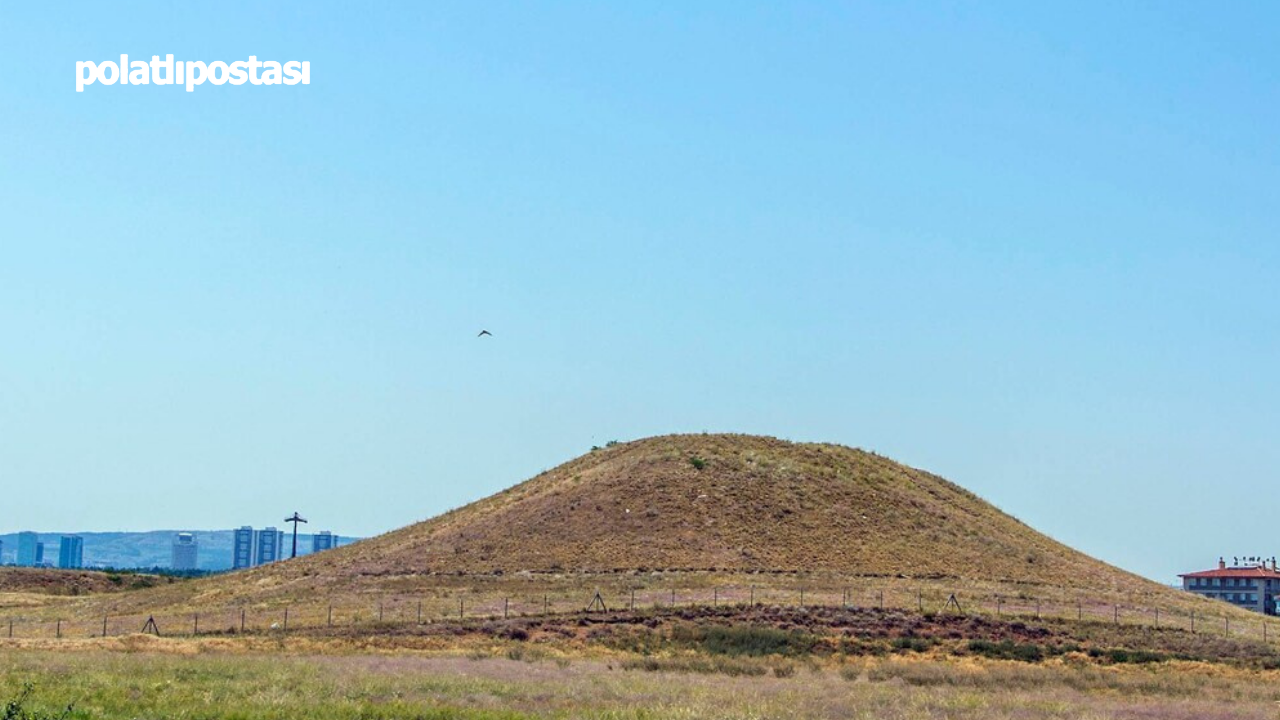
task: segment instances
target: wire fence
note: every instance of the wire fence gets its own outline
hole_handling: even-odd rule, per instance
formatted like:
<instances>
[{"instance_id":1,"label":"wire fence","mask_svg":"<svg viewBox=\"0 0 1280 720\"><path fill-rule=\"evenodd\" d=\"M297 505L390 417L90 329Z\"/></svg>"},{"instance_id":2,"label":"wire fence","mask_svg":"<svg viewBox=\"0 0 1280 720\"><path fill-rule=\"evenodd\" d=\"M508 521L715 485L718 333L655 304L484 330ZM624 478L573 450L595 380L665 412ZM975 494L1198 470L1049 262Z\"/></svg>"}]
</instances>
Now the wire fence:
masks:
<instances>
[{"instance_id":1,"label":"wire fence","mask_svg":"<svg viewBox=\"0 0 1280 720\"><path fill-rule=\"evenodd\" d=\"M29 639L83 639L147 633L170 637L187 637L312 631L324 628L353 628L368 634L403 632L419 625L524 617L549 617L588 613L730 607L868 608L923 613L946 613L1009 620L1049 620L1113 624L1117 626L1174 629L1235 639L1275 643L1277 639L1271 616L1258 614L1256 620L1223 614L1082 599L1073 602L1027 597L931 589L785 589L744 585L713 587L501 594L460 593L452 597L424 597L405 593L330 602L325 600L267 606L226 607L183 613L127 613L47 619L14 614L0 616L0 638Z\"/></svg>"}]
</instances>

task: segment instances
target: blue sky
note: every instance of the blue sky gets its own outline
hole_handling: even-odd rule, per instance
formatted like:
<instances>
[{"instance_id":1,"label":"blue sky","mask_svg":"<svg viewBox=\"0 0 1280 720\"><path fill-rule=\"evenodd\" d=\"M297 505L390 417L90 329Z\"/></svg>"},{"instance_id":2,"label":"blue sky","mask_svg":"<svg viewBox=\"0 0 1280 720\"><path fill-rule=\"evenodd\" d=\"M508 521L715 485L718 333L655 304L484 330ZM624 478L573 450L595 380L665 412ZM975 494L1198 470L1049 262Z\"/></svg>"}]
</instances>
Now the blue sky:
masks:
<instances>
[{"instance_id":1,"label":"blue sky","mask_svg":"<svg viewBox=\"0 0 1280 720\"><path fill-rule=\"evenodd\" d=\"M343 535L378 534L494 492L606 441L673 432L740 431L866 447L949 477L1067 544L1162 581L1230 554L1280 554L1265 515L1280 460L1280 304L1278 9L1273 3L993 3L977 4L522 3L70 4L0 3L0 394L0 530L104 530L275 524L295 508ZM311 61L310 86L74 87L74 62L119 56Z\"/></svg>"}]
</instances>

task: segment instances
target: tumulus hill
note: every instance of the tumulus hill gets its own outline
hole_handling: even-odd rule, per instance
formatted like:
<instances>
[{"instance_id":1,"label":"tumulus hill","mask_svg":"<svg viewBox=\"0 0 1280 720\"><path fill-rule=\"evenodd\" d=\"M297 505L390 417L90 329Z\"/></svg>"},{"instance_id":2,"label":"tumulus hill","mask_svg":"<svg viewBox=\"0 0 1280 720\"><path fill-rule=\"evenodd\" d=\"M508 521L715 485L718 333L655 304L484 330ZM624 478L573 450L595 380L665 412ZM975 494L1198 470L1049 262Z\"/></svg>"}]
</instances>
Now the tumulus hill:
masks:
<instances>
[{"instance_id":1,"label":"tumulus hill","mask_svg":"<svg viewBox=\"0 0 1280 720\"><path fill-rule=\"evenodd\" d=\"M865 451L829 444L798 443L747 435L671 435L618 444L593 451L495 495L417 524L325 554L254 571L293 576L360 574L377 575L618 572L668 570L750 572L823 572L850 575L957 579L1058 585L1108 590L1142 580L1048 538L950 481Z\"/></svg>"}]
</instances>

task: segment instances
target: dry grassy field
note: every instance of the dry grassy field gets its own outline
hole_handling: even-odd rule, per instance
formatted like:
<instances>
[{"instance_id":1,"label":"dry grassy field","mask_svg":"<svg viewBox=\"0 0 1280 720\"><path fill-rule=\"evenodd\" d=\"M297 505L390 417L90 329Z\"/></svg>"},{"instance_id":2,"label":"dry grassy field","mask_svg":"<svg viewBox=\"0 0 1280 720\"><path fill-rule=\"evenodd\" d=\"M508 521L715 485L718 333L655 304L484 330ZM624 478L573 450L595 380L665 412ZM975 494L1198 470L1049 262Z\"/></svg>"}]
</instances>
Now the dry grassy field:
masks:
<instances>
[{"instance_id":1,"label":"dry grassy field","mask_svg":"<svg viewBox=\"0 0 1280 720\"><path fill-rule=\"evenodd\" d=\"M230 632L214 628L198 636L159 637L134 633L97 637L0 638L0 694L16 698L29 683L34 689L25 706L36 713L59 713L70 704L72 718L477 718L564 717L607 718L1274 718L1280 697L1280 649L1270 643L1212 632L1086 620L927 612L893 609L771 605L711 605L402 623L390 621Z\"/></svg>"},{"instance_id":2,"label":"dry grassy field","mask_svg":"<svg viewBox=\"0 0 1280 720\"><path fill-rule=\"evenodd\" d=\"M948 660L921 657L707 659L679 654L662 660L525 650L508 640L423 652L324 652L287 642L270 649L194 646L190 642L134 637L110 651L100 649L0 651L4 661L0 692L12 698L26 682L35 683L30 709L54 712L72 704L72 718L511 718L538 717L633 718L1187 718L1274 718L1280 695L1276 672L1243 670L1203 663L1178 663L1171 666L1098 665L1082 657L1065 657L1041 664L968 658Z\"/></svg>"}]
</instances>

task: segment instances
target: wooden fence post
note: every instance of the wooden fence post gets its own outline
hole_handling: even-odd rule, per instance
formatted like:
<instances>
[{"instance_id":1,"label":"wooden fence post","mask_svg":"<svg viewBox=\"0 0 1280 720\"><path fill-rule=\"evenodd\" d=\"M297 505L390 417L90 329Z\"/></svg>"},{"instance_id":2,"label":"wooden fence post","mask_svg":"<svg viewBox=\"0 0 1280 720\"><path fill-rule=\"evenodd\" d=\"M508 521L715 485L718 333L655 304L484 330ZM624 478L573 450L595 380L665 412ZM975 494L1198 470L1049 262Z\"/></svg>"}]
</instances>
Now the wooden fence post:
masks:
<instances>
[{"instance_id":1,"label":"wooden fence post","mask_svg":"<svg viewBox=\"0 0 1280 720\"><path fill-rule=\"evenodd\" d=\"M509 605L509 599L504 597L504 605L503 616L505 620L509 617L509 613L508 609Z\"/></svg>"},{"instance_id":2,"label":"wooden fence post","mask_svg":"<svg viewBox=\"0 0 1280 720\"><path fill-rule=\"evenodd\" d=\"M884 591L880 589L879 593L879 597L878 601L879 607L882 611L884 608Z\"/></svg>"},{"instance_id":3,"label":"wooden fence post","mask_svg":"<svg viewBox=\"0 0 1280 720\"><path fill-rule=\"evenodd\" d=\"M287 632L288 628L288 623L289 609L287 605L284 609L283 623L282 630Z\"/></svg>"},{"instance_id":4,"label":"wooden fence post","mask_svg":"<svg viewBox=\"0 0 1280 720\"><path fill-rule=\"evenodd\" d=\"M464 598L459 598L459 615L460 619L464 619L465 615L464 602Z\"/></svg>"},{"instance_id":5,"label":"wooden fence post","mask_svg":"<svg viewBox=\"0 0 1280 720\"><path fill-rule=\"evenodd\" d=\"M333 612L332 604L329 604L327 611L327 626L332 627L332 610Z\"/></svg>"},{"instance_id":6,"label":"wooden fence post","mask_svg":"<svg viewBox=\"0 0 1280 720\"><path fill-rule=\"evenodd\" d=\"M194 612L193 617L193 636L198 636L199 632L199 614Z\"/></svg>"},{"instance_id":7,"label":"wooden fence post","mask_svg":"<svg viewBox=\"0 0 1280 720\"><path fill-rule=\"evenodd\" d=\"M243 634L245 630L246 620L246 609L242 608L240 619L240 633Z\"/></svg>"},{"instance_id":8,"label":"wooden fence post","mask_svg":"<svg viewBox=\"0 0 1280 720\"><path fill-rule=\"evenodd\" d=\"M419 625L422 624L422 602L420 599L417 603L417 622Z\"/></svg>"},{"instance_id":9,"label":"wooden fence post","mask_svg":"<svg viewBox=\"0 0 1280 720\"><path fill-rule=\"evenodd\" d=\"M56 636L59 640L61 637L61 621L59 618L56 622Z\"/></svg>"}]
</instances>

